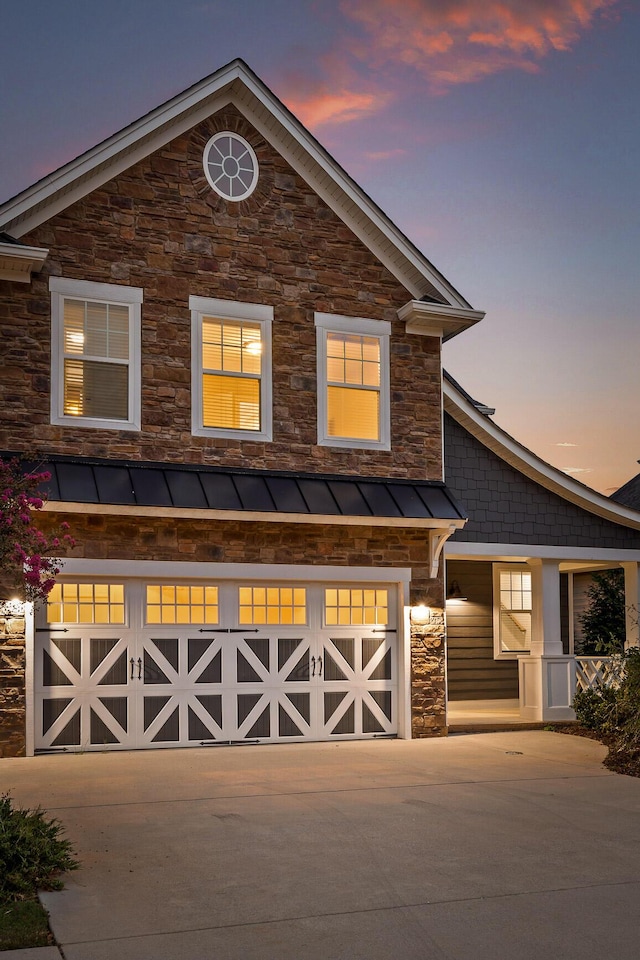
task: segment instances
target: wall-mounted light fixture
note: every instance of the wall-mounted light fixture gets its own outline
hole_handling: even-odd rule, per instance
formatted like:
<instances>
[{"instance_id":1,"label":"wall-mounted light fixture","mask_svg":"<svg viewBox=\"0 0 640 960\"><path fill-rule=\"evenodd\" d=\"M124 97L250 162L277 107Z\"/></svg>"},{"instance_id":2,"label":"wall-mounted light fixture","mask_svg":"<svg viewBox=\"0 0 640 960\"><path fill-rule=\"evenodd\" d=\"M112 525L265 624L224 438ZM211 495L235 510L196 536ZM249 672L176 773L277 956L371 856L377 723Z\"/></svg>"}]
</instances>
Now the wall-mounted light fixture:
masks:
<instances>
[{"instance_id":1,"label":"wall-mounted light fixture","mask_svg":"<svg viewBox=\"0 0 640 960\"><path fill-rule=\"evenodd\" d=\"M463 593L457 580L452 580L449 585L446 597L447 601L460 601L468 599Z\"/></svg>"},{"instance_id":2,"label":"wall-mounted light fixture","mask_svg":"<svg viewBox=\"0 0 640 960\"><path fill-rule=\"evenodd\" d=\"M0 601L0 616L9 617L23 617L25 610L25 602L17 598L13 598L9 600Z\"/></svg>"},{"instance_id":3,"label":"wall-mounted light fixture","mask_svg":"<svg viewBox=\"0 0 640 960\"><path fill-rule=\"evenodd\" d=\"M417 624L426 624L431 618L431 609L427 606L423 604L420 604L411 608L411 621Z\"/></svg>"}]
</instances>

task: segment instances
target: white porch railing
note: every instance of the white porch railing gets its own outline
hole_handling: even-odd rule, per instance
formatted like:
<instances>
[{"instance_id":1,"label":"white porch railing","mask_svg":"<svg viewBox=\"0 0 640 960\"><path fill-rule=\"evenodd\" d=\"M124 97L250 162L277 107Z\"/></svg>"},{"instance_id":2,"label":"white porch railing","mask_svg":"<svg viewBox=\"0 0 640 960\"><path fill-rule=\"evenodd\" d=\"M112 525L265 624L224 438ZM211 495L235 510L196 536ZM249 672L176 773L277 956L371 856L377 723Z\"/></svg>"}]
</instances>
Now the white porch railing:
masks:
<instances>
[{"instance_id":1,"label":"white porch railing","mask_svg":"<svg viewBox=\"0 0 640 960\"><path fill-rule=\"evenodd\" d=\"M596 690L605 687L618 687L623 678L624 670L624 660L620 657L591 656L593 657L577 656L575 660L576 666L576 692L592 689Z\"/></svg>"}]
</instances>

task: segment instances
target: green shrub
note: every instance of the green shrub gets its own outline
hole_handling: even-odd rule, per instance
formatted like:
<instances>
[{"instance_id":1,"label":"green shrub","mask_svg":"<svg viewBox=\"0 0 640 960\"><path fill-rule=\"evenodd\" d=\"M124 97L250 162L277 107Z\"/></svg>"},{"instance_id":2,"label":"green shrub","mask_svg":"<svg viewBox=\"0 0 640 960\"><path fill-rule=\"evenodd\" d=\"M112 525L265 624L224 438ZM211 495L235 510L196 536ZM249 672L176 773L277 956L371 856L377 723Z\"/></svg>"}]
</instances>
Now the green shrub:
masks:
<instances>
[{"instance_id":1,"label":"green shrub","mask_svg":"<svg viewBox=\"0 0 640 960\"><path fill-rule=\"evenodd\" d=\"M617 687L607 687L582 691L576 694L573 704L578 722L583 726L602 735L611 749L605 764L621 772L640 775L640 648L633 648L624 655L622 680Z\"/></svg>"},{"instance_id":2,"label":"green shrub","mask_svg":"<svg viewBox=\"0 0 640 960\"><path fill-rule=\"evenodd\" d=\"M589 689L577 692L574 698L573 705L576 715L576 719L583 728L603 731L609 721L611 712L615 707L617 696L616 691L610 687L597 689Z\"/></svg>"},{"instance_id":3,"label":"green shrub","mask_svg":"<svg viewBox=\"0 0 640 960\"><path fill-rule=\"evenodd\" d=\"M38 889L60 889L62 885L59 876L62 872L76 869L79 865L69 840L62 837L62 827L58 820L47 818L40 808L33 810L14 807L8 794L0 795L0 902L32 898Z\"/></svg>"}]
</instances>

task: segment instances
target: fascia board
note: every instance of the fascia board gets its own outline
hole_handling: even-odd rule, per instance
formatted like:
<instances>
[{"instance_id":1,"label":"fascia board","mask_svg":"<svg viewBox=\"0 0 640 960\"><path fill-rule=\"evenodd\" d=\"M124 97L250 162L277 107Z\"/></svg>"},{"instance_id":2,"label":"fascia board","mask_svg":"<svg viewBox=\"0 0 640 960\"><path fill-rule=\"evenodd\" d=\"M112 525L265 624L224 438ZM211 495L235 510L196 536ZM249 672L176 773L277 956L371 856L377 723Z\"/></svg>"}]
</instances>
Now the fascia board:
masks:
<instances>
[{"instance_id":1,"label":"fascia board","mask_svg":"<svg viewBox=\"0 0 640 960\"><path fill-rule=\"evenodd\" d=\"M467 519L412 518L300 514L288 513L165 507L89 503L57 501L50 500L45 503L43 508L46 512L120 516L135 516L165 519L187 519L207 521L223 520L287 524L291 523L332 526L385 527L436 529L447 530L451 528L460 529L465 525Z\"/></svg>"},{"instance_id":2,"label":"fascia board","mask_svg":"<svg viewBox=\"0 0 640 960\"><path fill-rule=\"evenodd\" d=\"M68 189L79 179L89 177L88 185L80 195L84 195L177 136L224 105L227 101L217 104L216 99L236 79L245 75L240 64L235 60L210 77L206 78L132 123L31 186L0 206L0 229L7 230L8 226L25 217L32 208L38 207L58 192ZM104 165L108 165L108 173L97 185L90 174ZM109 163L126 151L126 162L114 175L114 167ZM37 225L52 215L47 204L47 214L32 225ZM131 160L131 150L140 143L140 155L135 151L135 159ZM26 232L21 221L21 233L12 235L19 236ZM157 143L154 135L162 134Z\"/></svg>"},{"instance_id":3,"label":"fascia board","mask_svg":"<svg viewBox=\"0 0 640 960\"><path fill-rule=\"evenodd\" d=\"M485 446L514 468L545 488L584 509L607 520L640 531L640 513L615 503L590 488L571 479L565 474L539 458L481 413L458 392L448 380L443 381L444 409Z\"/></svg>"},{"instance_id":4,"label":"fascia board","mask_svg":"<svg viewBox=\"0 0 640 960\"><path fill-rule=\"evenodd\" d=\"M369 197L345 172L306 129L257 78L245 74L243 81L256 100L265 105L294 143L301 144L306 152L344 196L338 198L316 178L310 179L310 171L300 163L299 156L284 140L276 145L289 164L314 188L331 208L397 277L398 265L384 250L380 243L372 244L371 225L389 242L415 270L443 295L460 307L471 309L467 301L459 294ZM267 140L273 142L273 131L256 112L252 111L251 121ZM414 295L420 296L426 291L415 282L408 283L406 277L398 277ZM362 219L352 216L343 202L350 200L363 215ZM251 107L244 99L241 106Z\"/></svg>"},{"instance_id":5,"label":"fascia board","mask_svg":"<svg viewBox=\"0 0 640 960\"><path fill-rule=\"evenodd\" d=\"M416 298L426 293L424 280L460 308L471 308L464 299L411 243L271 92L242 62L235 61L195 85L40 181L0 207L0 228L10 231L18 238L127 169L230 102L252 114L248 118L360 239ZM260 115L260 106L266 109L280 127L280 136L274 137L274 130ZM300 160L300 146L311 164L311 169ZM243 84L240 90L231 89L237 79ZM323 184L319 171L325 174L329 182Z\"/></svg>"},{"instance_id":6,"label":"fascia board","mask_svg":"<svg viewBox=\"0 0 640 960\"><path fill-rule=\"evenodd\" d=\"M109 181L226 105L233 99L222 91L215 97L209 98L199 106L175 119L167 119L159 126L140 132L139 128L134 131L127 130L102 144L32 187L34 194L27 197L22 193L14 209L0 209L0 217L8 212L12 218L0 221L0 228L19 238Z\"/></svg>"}]
</instances>

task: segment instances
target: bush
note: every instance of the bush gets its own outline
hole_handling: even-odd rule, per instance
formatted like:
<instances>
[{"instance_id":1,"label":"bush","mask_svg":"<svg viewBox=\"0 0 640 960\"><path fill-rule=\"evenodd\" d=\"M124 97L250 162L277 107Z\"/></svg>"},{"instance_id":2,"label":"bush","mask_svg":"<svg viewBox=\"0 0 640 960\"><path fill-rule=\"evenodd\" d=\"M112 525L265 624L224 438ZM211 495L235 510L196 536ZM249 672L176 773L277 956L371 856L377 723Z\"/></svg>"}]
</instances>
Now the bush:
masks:
<instances>
[{"instance_id":1,"label":"bush","mask_svg":"<svg viewBox=\"0 0 640 960\"><path fill-rule=\"evenodd\" d=\"M608 687L597 690L589 689L577 692L574 698L573 705L576 715L576 719L581 726L587 729L598 730L603 730L608 724L611 712L616 702L617 694L613 688Z\"/></svg>"},{"instance_id":2,"label":"bush","mask_svg":"<svg viewBox=\"0 0 640 960\"><path fill-rule=\"evenodd\" d=\"M611 748L605 765L622 772L640 776L640 648L633 648L624 655L623 666L623 678L618 687L608 687L583 691L576 694L573 704L578 722L584 727L596 731Z\"/></svg>"},{"instance_id":3,"label":"bush","mask_svg":"<svg viewBox=\"0 0 640 960\"><path fill-rule=\"evenodd\" d=\"M47 818L40 808L32 810L13 807L9 794L0 795L0 902L5 902L32 898L38 889L54 890L63 887L59 876L62 872L75 869L79 866L70 841L62 837L62 827L58 820Z\"/></svg>"}]
</instances>

